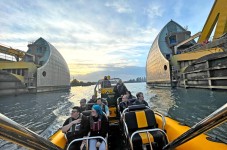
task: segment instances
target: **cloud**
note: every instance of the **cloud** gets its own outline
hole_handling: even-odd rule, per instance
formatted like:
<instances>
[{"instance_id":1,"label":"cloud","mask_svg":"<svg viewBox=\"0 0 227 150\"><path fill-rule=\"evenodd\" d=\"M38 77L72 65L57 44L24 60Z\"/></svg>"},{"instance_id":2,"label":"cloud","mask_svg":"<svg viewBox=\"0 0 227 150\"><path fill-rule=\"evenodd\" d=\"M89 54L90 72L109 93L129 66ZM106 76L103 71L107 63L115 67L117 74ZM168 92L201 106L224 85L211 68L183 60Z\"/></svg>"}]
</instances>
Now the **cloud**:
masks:
<instances>
[{"instance_id":1,"label":"cloud","mask_svg":"<svg viewBox=\"0 0 227 150\"><path fill-rule=\"evenodd\" d=\"M129 5L126 1L114 1L112 2L106 2L105 5L106 7L110 7L114 9L119 13L132 13L133 11Z\"/></svg>"},{"instance_id":2,"label":"cloud","mask_svg":"<svg viewBox=\"0 0 227 150\"><path fill-rule=\"evenodd\" d=\"M154 2L150 4L149 5L148 7L144 9L144 13L150 17L148 18L154 19L152 18L158 17L162 17L165 9L164 9L160 3L154 3Z\"/></svg>"},{"instance_id":3,"label":"cloud","mask_svg":"<svg viewBox=\"0 0 227 150\"><path fill-rule=\"evenodd\" d=\"M149 51L153 41L163 26L172 18L183 26L187 25L195 30L202 27L198 22L199 18L206 18L208 14L201 12L200 9L201 4L205 2L210 6L212 0L208 2L204 0L200 1L186 2L183 3L176 0L172 1L161 0L149 1L144 0L138 1L134 0L130 1L113 1L104 2L97 0L89 1L89 6L85 0L76 1L70 0L68 1L60 0L56 2L51 0L47 1L42 0L35 2L27 0L16 1L14 0L1 0L0 4L2 8L0 11L0 22L1 26L0 31L0 44L2 44L26 51L28 42L34 41L40 37L42 37L58 49L65 59L69 66L72 76L93 74L91 72L106 71L105 65L112 65L110 70L120 70L115 68L127 68L132 66L145 67L147 55ZM199 4L192 7L187 7L192 3ZM209 11L207 7L205 11ZM181 17L186 15L188 17Z\"/></svg>"}]
</instances>

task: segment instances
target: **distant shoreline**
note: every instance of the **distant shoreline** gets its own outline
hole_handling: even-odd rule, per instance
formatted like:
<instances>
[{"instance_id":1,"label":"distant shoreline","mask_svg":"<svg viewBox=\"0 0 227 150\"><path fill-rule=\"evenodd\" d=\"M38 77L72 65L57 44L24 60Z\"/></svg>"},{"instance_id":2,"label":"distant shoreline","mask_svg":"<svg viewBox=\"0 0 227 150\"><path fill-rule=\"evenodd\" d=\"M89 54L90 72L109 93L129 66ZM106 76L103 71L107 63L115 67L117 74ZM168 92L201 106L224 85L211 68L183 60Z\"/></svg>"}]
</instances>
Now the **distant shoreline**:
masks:
<instances>
[{"instance_id":1,"label":"distant shoreline","mask_svg":"<svg viewBox=\"0 0 227 150\"><path fill-rule=\"evenodd\" d=\"M135 82L127 81L123 82L126 83L138 83L147 82L145 81L133 81Z\"/></svg>"},{"instance_id":2,"label":"distant shoreline","mask_svg":"<svg viewBox=\"0 0 227 150\"><path fill-rule=\"evenodd\" d=\"M96 83L92 82L93 83L89 82L87 83L83 83L71 84L71 87L78 86L89 86L94 85L97 83L95 82ZM141 82L137 81L139 82L134 81L134 82L125 81L124 83L141 83L146 81L139 81Z\"/></svg>"}]
</instances>

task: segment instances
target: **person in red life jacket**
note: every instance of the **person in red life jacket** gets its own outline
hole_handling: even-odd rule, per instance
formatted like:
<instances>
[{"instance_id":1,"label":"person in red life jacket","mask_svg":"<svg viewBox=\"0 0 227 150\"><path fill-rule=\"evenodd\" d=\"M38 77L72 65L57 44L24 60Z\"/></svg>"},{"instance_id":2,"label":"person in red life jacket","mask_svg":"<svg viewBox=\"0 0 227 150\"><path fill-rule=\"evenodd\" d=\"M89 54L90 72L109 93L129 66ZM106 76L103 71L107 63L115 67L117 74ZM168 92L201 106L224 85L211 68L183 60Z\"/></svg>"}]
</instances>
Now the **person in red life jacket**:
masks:
<instances>
[{"instance_id":1,"label":"person in red life jacket","mask_svg":"<svg viewBox=\"0 0 227 150\"><path fill-rule=\"evenodd\" d=\"M98 105L93 105L90 117L89 126L90 124L90 135L91 137L96 136L101 136L105 139L108 131L108 122L107 118L103 112L100 106ZM99 150L105 150L105 142L100 139L91 139L89 145L89 150L96 150L96 148L99 148Z\"/></svg>"}]
</instances>

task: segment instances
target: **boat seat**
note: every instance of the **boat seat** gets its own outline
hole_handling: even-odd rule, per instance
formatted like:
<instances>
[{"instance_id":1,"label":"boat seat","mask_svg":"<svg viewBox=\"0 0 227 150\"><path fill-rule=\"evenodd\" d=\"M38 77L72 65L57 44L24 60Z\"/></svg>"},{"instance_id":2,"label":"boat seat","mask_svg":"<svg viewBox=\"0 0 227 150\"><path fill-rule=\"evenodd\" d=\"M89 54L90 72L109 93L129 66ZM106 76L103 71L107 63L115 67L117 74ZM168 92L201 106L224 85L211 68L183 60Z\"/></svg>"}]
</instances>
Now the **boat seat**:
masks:
<instances>
[{"instance_id":1,"label":"boat seat","mask_svg":"<svg viewBox=\"0 0 227 150\"><path fill-rule=\"evenodd\" d=\"M167 144L168 144L165 133L159 130L155 130L153 131L149 131L144 133L144 132L136 134L135 135L134 137L133 135L132 141L133 145L138 146L145 145L149 145L149 142L151 142L152 148L156 150L156 149L160 149L160 150ZM132 136L129 133L130 137ZM149 139L150 137L150 141Z\"/></svg>"},{"instance_id":2,"label":"boat seat","mask_svg":"<svg viewBox=\"0 0 227 150\"><path fill-rule=\"evenodd\" d=\"M138 99L135 98L131 98L133 99L128 99L131 104L132 104Z\"/></svg>"},{"instance_id":3,"label":"boat seat","mask_svg":"<svg viewBox=\"0 0 227 150\"><path fill-rule=\"evenodd\" d=\"M129 107L129 112L125 112L124 117L125 126L126 130L125 130L131 144L131 148L140 146L145 145L149 145L149 140L153 148L154 149L162 149L167 143L168 145L168 140L166 135L165 132L158 128L157 129L157 125L154 113L151 109L147 109L145 105L143 106L135 105ZM145 108L144 110L137 110L137 108L141 109ZM150 140L149 139L150 136Z\"/></svg>"},{"instance_id":4,"label":"boat seat","mask_svg":"<svg viewBox=\"0 0 227 150\"><path fill-rule=\"evenodd\" d=\"M146 105L145 104L142 104L138 105L132 105L128 106L128 111L134 111L147 109Z\"/></svg>"},{"instance_id":5,"label":"boat seat","mask_svg":"<svg viewBox=\"0 0 227 150\"><path fill-rule=\"evenodd\" d=\"M128 129L129 131L133 131L133 132L139 129L149 129L156 128L157 126L156 119L155 121L155 116L153 111L149 109L144 109L146 110L142 110L131 112L126 112L124 118L126 125L127 123Z\"/></svg>"},{"instance_id":6,"label":"boat seat","mask_svg":"<svg viewBox=\"0 0 227 150\"><path fill-rule=\"evenodd\" d=\"M91 110L86 110L82 112L83 115L87 117L89 117L91 113Z\"/></svg>"}]
</instances>

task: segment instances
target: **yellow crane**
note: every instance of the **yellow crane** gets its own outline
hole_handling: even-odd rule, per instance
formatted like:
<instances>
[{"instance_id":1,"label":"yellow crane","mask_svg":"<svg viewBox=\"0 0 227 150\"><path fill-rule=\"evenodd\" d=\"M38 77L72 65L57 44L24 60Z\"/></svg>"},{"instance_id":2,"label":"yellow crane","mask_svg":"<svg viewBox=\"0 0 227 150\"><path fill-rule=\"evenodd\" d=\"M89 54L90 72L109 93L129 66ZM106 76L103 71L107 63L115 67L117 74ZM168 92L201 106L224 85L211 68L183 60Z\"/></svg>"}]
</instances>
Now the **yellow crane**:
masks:
<instances>
[{"instance_id":1,"label":"yellow crane","mask_svg":"<svg viewBox=\"0 0 227 150\"><path fill-rule=\"evenodd\" d=\"M227 33L227 0L215 0L215 2L212 8L204 26L200 37L198 41L198 43L201 43L209 39L214 28L216 26L214 33L214 35L213 40L218 38L222 36L223 34Z\"/></svg>"},{"instance_id":2,"label":"yellow crane","mask_svg":"<svg viewBox=\"0 0 227 150\"><path fill-rule=\"evenodd\" d=\"M13 47L8 47L1 45L0 46L0 53L2 53L13 56L15 57L17 61L19 61L19 58L23 58L25 55L29 55L27 53L21 50L12 48Z\"/></svg>"}]
</instances>

